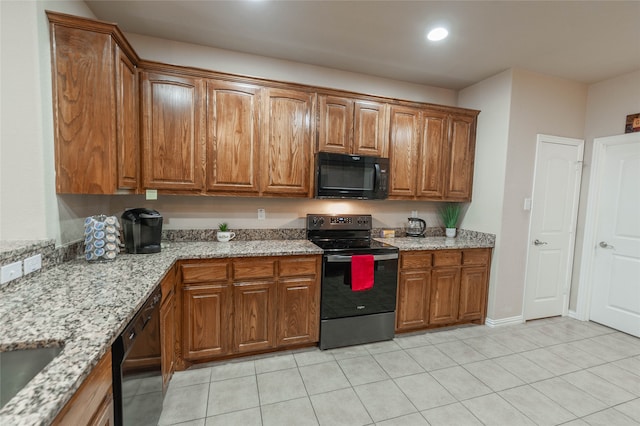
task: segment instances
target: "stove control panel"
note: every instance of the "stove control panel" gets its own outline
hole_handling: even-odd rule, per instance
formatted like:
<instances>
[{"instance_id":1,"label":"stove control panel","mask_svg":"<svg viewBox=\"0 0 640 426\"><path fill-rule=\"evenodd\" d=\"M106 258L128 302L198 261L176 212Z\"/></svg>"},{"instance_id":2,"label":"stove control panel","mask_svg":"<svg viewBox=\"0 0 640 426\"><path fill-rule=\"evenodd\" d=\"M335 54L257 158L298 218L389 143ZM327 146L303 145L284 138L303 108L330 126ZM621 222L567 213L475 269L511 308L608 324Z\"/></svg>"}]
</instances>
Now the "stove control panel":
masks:
<instances>
[{"instance_id":1,"label":"stove control panel","mask_svg":"<svg viewBox=\"0 0 640 426\"><path fill-rule=\"evenodd\" d=\"M330 229L353 230L372 230L372 215L329 215L309 214L307 217L307 230L326 230Z\"/></svg>"}]
</instances>

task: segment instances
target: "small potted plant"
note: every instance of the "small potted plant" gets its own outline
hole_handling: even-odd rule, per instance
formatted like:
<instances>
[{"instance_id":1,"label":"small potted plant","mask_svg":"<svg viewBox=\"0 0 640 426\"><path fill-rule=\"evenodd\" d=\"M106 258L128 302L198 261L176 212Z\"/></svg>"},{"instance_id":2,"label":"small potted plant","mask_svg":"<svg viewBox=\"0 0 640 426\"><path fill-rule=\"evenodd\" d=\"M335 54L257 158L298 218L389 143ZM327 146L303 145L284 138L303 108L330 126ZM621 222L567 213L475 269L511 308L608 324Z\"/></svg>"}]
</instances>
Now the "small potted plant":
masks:
<instances>
[{"instance_id":1,"label":"small potted plant","mask_svg":"<svg viewBox=\"0 0 640 426\"><path fill-rule=\"evenodd\" d=\"M220 223L218 226L218 231L216 235L217 240L221 242L227 242L234 238L237 235L233 232L229 231L227 223Z\"/></svg>"},{"instance_id":2,"label":"small potted plant","mask_svg":"<svg viewBox=\"0 0 640 426\"><path fill-rule=\"evenodd\" d=\"M452 238L456 236L456 232L457 224L459 219L460 211L460 205L456 203L450 203L443 206L440 210L440 214L445 226L446 230L446 237Z\"/></svg>"}]
</instances>

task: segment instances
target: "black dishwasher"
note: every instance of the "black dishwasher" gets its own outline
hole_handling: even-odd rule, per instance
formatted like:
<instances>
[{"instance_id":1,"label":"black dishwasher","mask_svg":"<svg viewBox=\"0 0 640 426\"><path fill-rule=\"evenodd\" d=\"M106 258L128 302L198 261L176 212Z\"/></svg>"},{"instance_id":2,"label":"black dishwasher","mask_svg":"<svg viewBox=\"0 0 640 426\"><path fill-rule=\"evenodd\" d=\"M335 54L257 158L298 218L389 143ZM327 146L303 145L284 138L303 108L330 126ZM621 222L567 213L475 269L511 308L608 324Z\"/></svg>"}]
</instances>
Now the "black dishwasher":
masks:
<instances>
[{"instance_id":1,"label":"black dishwasher","mask_svg":"<svg viewBox=\"0 0 640 426\"><path fill-rule=\"evenodd\" d=\"M152 293L147 300L112 346L113 366L113 382L115 425L136 426L157 425L162 411L163 393L161 367L160 332L160 313L161 291L159 285Z\"/></svg>"}]
</instances>

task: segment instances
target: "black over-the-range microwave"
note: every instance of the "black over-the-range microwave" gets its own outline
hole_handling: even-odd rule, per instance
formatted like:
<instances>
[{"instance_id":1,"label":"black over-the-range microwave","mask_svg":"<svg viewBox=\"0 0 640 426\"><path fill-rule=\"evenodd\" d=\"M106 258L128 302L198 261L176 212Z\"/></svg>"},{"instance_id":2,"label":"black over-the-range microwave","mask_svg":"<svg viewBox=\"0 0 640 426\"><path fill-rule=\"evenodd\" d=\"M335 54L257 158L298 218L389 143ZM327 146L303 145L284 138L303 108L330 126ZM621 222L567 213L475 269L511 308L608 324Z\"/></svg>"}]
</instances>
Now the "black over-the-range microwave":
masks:
<instances>
[{"instance_id":1,"label":"black over-the-range microwave","mask_svg":"<svg viewBox=\"0 0 640 426\"><path fill-rule=\"evenodd\" d=\"M386 199L388 194L389 159L367 156L327 153L319 152L316 158L316 198L377 199Z\"/></svg>"}]
</instances>

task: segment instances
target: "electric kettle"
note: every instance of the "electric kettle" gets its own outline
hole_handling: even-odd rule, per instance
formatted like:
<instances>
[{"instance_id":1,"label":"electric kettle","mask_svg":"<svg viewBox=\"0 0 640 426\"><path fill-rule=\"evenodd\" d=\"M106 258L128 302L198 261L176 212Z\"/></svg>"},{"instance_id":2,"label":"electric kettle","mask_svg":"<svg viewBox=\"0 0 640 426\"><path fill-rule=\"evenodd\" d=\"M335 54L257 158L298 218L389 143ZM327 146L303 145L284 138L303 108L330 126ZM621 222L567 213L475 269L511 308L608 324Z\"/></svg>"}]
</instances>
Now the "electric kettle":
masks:
<instances>
[{"instance_id":1,"label":"electric kettle","mask_svg":"<svg viewBox=\"0 0 640 426\"><path fill-rule=\"evenodd\" d=\"M421 237L425 235L426 229L426 222L420 218L412 217L407 219L409 220L406 230L407 236L412 237Z\"/></svg>"}]
</instances>

